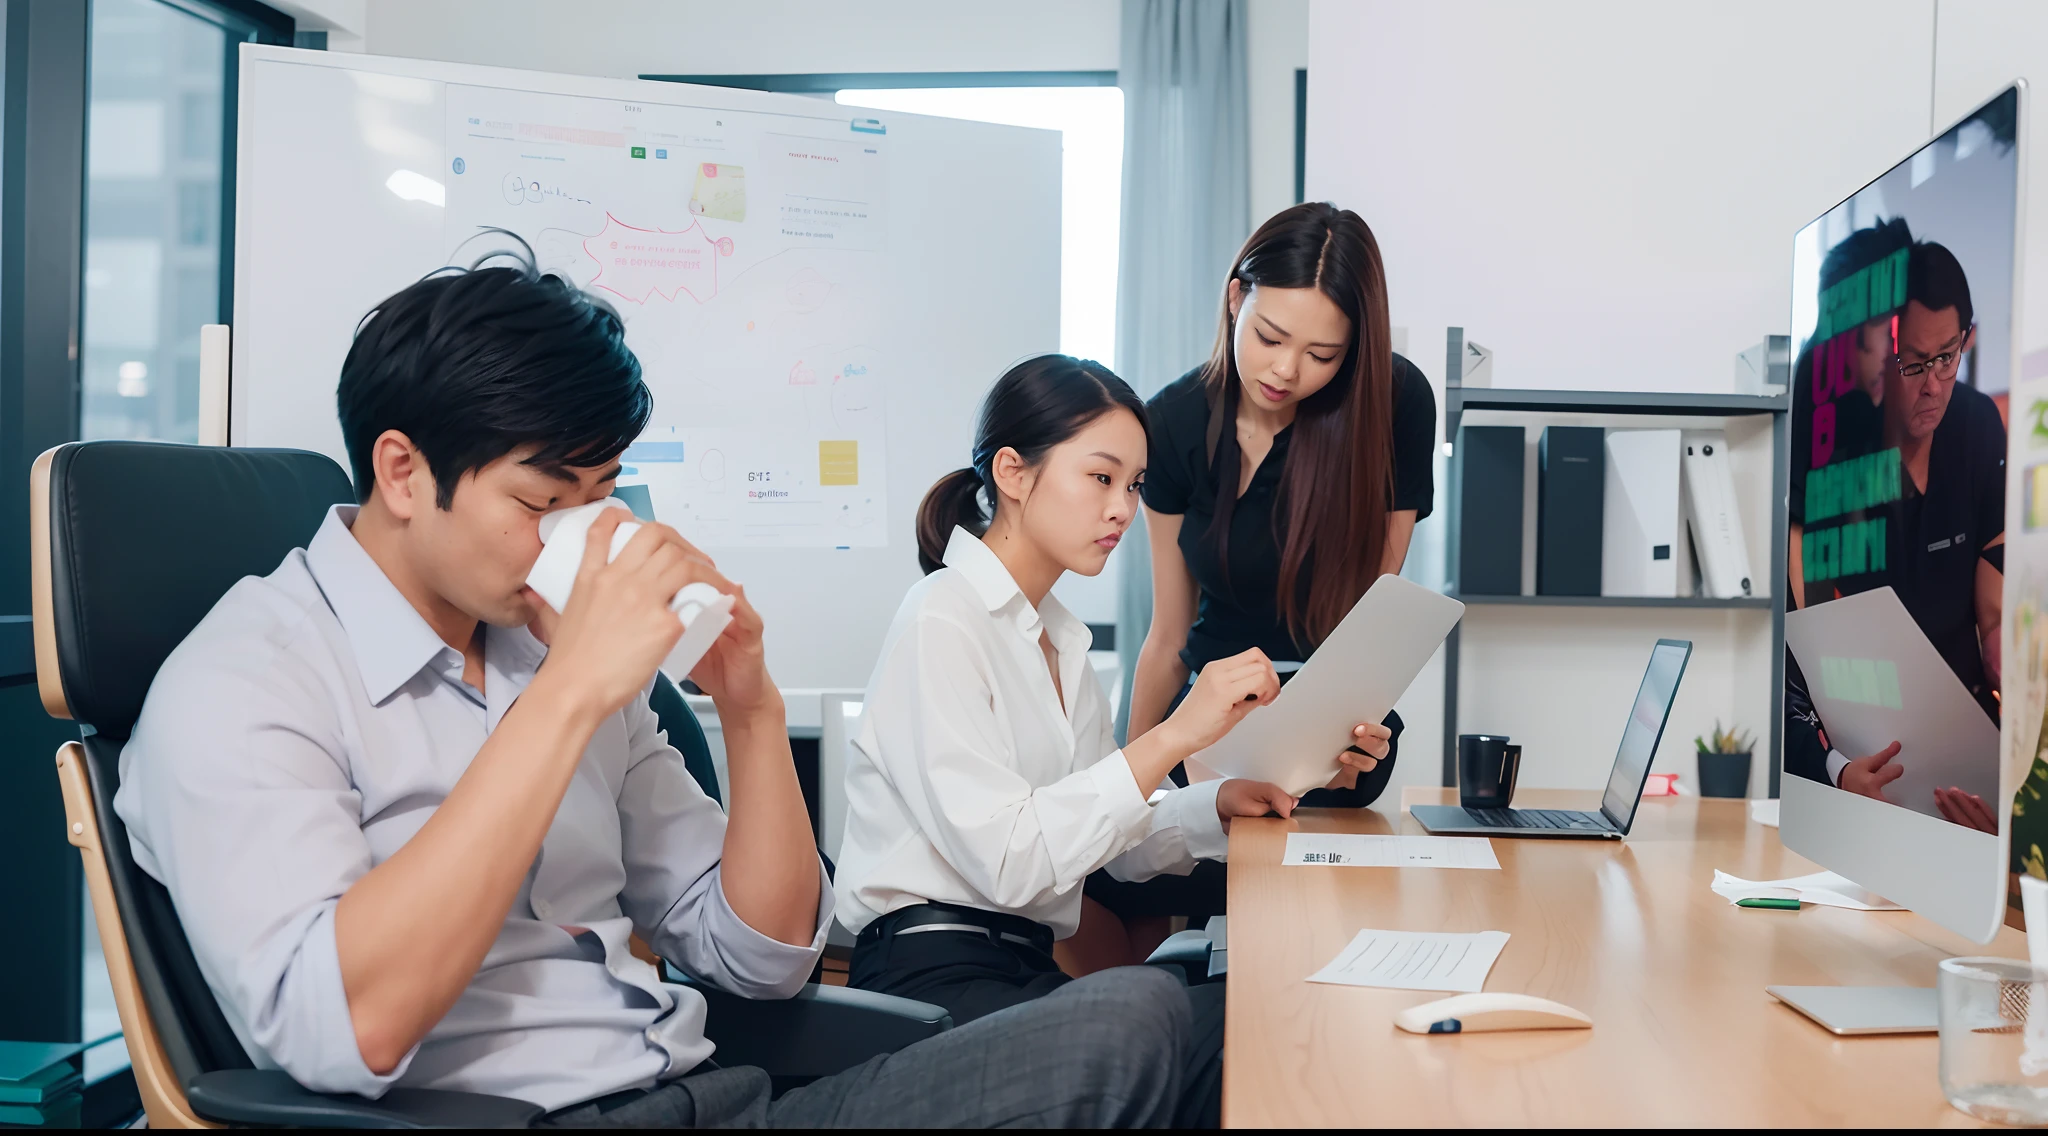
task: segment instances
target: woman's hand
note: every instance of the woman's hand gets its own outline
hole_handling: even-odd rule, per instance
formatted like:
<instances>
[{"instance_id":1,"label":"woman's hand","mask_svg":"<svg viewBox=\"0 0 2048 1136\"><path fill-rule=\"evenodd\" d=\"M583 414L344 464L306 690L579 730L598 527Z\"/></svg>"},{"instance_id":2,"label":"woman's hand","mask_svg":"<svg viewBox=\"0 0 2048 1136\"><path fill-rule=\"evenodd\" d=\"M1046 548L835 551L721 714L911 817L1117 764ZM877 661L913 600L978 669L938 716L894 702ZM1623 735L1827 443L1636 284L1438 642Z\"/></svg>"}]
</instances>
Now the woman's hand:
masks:
<instances>
[{"instance_id":1,"label":"woman's hand","mask_svg":"<svg viewBox=\"0 0 2048 1136\"><path fill-rule=\"evenodd\" d=\"M1270 660L1256 647L1240 654L1215 661L1204 667L1187 697L1159 729L1170 732L1175 747L1183 758L1212 746L1254 708L1272 702L1281 686Z\"/></svg>"},{"instance_id":2,"label":"woman's hand","mask_svg":"<svg viewBox=\"0 0 2048 1136\"><path fill-rule=\"evenodd\" d=\"M1283 819L1289 817L1299 800L1273 784L1242 779L1228 779L1217 789L1216 808L1227 832L1233 817L1262 817L1273 812Z\"/></svg>"},{"instance_id":3,"label":"woman's hand","mask_svg":"<svg viewBox=\"0 0 2048 1136\"><path fill-rule=\"evenodd\" d=\"M1325 788L1352 790L1360 774L1372 772L1390 753L1392 733L1391 728L1379 723L1362 723L1355 727L1353 733L1353 746L1336 756L1342 767Z\"/></svg>"}]
</instances>

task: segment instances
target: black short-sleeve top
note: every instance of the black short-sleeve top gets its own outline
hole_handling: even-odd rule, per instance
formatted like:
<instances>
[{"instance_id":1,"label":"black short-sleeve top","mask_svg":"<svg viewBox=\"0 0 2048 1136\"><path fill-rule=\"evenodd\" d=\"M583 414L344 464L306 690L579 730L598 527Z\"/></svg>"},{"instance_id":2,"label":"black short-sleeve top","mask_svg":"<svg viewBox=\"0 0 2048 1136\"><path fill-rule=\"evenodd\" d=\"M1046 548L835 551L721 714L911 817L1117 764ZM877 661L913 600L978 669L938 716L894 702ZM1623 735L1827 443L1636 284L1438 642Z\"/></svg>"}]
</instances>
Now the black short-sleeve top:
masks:
<instances>
[{"instance_id":1,"label":"black short-sleeve top","mask_svg":"<svg viewBox=\"0 0 2048 1136\"><path fill-rule=\"evenodd\" d=\"M1276 661L1305 661L1317 644L1295 641L1278 614L1277 591L1284 536L1273 511L1293 427L1282 428L1232 512L1227 578L1208 532L1216 507L1219 481L1208 457L1209 402L1198 367L1164 388L1148 402L1149 456L1143 487L1143 502L1155 512L1184 516L1177 543L1198 589L1197 616L1180 657L1193 673L1211 661L1257 647ZM1419 520L1432 512L1436 409L1429 383L1413 364L1398 354L1393 356L1393 438L1394 492L1391 511L1416 510ZM1222 483L1234 489L1238 479L1234 470Z\"/></svg>"}]
</instances>

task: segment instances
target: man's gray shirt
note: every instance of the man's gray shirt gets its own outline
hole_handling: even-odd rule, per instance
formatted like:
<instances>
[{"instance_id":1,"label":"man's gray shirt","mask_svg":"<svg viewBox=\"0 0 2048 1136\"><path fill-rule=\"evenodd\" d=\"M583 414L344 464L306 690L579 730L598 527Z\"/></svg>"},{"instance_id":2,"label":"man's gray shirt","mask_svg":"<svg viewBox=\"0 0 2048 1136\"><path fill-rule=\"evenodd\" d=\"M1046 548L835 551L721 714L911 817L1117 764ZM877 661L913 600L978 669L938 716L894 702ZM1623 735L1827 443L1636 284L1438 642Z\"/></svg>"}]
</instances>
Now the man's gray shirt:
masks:
<instances>
[{"instance_id":1,"label":"man's gray shirt","mask_svg":"<svg viewBox=\"0 0 2048 1136\"><path fill-rule=\"evenodd\" d=\"M808 946L785 945L747 926L728 905L719 871L726 816L697 786L642 696L603 722L592 738L533 864L482 966L451 1010L389 1074L372 1073L358 1052L336 948L334 915L341 895L424 826L539 667L546 649L524 629L487 628L483 693L461 682L462 655L442 642L349 532L356 509L336 506L306 550L294 550L272 575L238 582L164 663L121 759L122 786L115 801L142 869L168 886L203 973L237 1034L259 1067L283 1069L310 1089L378 1095L393 1084L509 1095L554 1108L683 1075L710 1055L700 994L665 982L627 947L633 931L690 975L752 998L788 997L804 984L827 937L833 895L822 874L816 934Z\"/></svg>"}]
</instances>

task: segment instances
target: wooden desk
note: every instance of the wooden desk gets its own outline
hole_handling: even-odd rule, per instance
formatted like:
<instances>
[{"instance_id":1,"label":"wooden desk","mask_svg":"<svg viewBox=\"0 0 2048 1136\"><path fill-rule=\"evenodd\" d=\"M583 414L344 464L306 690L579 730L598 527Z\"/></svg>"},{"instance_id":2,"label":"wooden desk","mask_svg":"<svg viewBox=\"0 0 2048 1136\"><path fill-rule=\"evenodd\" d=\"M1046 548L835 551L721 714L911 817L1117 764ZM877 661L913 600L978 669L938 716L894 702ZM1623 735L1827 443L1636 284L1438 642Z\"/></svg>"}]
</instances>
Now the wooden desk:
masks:
<instances>
[{"instance_id":1,"label":"wooden desk","mask_svg":"<svg viewBox=\"0 0 2048 1136\"><path fill-rule=\"evenodd\" d=\"M1818 869L1781 846L1776 829L1751 824L1743 801L1656 797L1645 802L1627 841L1494 838L1501 871L1281 867L1287 832L1424 832L1404 811L1412 803L1455 803L1455 790L1408 789L1397 814L1388 802L1372 810L1303 810L1295 819L1234 821L1229 859L1229 959L1223 1117L1226 1126L1971 1125L1939 1094L1935 1035L1836 1038L1765 993L1766 984L1933 985L1939 959L1960 954L2025 955L2024 936L2008 928L1983 949L1910 913L1865 913L1811 906L1797 912L1735 908L1708 889L1715 868L1750 879L1784 878ZM1363 928L1509 932L1512 936L1486 982L1488 991L1532 993L1578 1007L1594 1018L1594 1029L1418 1037L1395 1029L1397 1010L1448 995L1315 984L1304 981ZM1598 807L1594 794L1524 791L1517 803L1535 807Z\"/></svg>"}]
</instances>

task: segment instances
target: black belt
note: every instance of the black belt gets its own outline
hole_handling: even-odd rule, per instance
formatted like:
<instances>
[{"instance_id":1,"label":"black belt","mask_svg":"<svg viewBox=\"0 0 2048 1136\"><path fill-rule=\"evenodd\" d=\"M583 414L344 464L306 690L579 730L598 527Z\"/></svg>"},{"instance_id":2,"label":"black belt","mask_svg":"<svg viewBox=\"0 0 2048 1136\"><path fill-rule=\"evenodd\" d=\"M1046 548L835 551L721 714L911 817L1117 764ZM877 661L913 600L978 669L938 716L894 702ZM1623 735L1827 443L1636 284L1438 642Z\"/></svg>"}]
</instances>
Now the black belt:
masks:
<instances>
[{"instance_id":1,"label":"black belt","mask_svg":"<svg viewBox=\"0 0 2048 1136\"><path fill-rule=\"evenodd\" d=\"M857 945L870 946L900 934L958 932L983 935L998 945L1007 943L1025 946L1050 955L1055 937L1050 926L1019 916L942 903L924 903L900 909L875 920L859 933Z\"/></svg>"}]
</instances>

